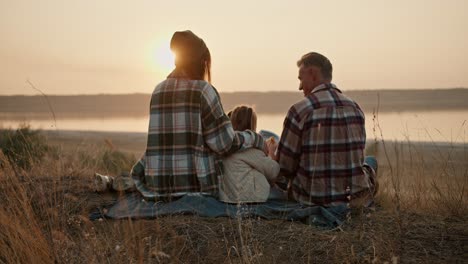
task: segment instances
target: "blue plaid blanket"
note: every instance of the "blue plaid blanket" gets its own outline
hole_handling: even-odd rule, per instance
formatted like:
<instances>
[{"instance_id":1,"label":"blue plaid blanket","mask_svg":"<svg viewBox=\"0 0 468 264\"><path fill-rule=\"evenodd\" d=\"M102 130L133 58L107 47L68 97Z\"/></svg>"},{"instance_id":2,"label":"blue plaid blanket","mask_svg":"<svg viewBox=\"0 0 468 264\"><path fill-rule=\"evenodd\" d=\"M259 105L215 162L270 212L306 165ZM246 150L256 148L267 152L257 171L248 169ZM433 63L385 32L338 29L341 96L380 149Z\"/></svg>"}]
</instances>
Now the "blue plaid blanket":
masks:
<instances>
[{"instance_id":1,"label":"blue plaid blanket","mask_svg":"<svg viewBox=\"0 0 468 264\"><path fill-rule=\"evenodd\" d=\"M309 225L313 225L325 228L333 228L341 225L350 209L346 205L342 205L334 207L310 206L306 206L293 202L288 201L271 199L264 203L252 204L229 204L221 202L212 197L195 194L186 195L175 201L169 202L160 202L146 201L137 193L129 193L124 196L104 212L103 210L97 210L90 215L90 220L96 220L100 218L117 219L150 219L168 215L187 214L192 214L204 217L229 217L233 218L242 217L260 217L266 219L281 219L291 221L299 221Z\"/></svg>"}]
</instances>

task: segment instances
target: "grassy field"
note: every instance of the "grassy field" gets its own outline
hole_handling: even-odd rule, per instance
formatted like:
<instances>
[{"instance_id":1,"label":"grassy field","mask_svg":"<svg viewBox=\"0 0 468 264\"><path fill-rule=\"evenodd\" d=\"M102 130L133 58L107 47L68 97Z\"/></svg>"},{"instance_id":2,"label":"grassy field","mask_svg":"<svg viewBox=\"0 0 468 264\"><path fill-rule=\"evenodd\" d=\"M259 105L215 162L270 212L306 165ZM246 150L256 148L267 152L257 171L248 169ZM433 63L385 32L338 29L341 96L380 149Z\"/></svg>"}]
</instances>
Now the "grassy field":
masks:
<instances>
[{"instance_id":1,"label":"grassy field","mask_svg":"<svg viewBox=\"0 0 468 264\"><path fill-rule=\"evenodd\" d=\"M118 198L118 193L94 193L92 177L95 172L113 175L129 171L133 163L144 149L146 141L145 134L67 132L59 131L46 132L25 136L3 131L0 163L0 263L251 263L465 263L468 256L468 202L466 198L468 183L468 145L403 142L369 142L368 153L376 155L380 163L378 178L380 189L375 210L356 208L341 227L326 231L297 222L257 219L204 218L190 215L175 215L153 220L88 221L88 213L96 208L110 204ZM7 140L15 140L14 149L17 154L13 160L8 148ZM28 142L47 147L41 155ZM19 157L26 157L26 165L18 166Z\"/></svg>"}]
</instances>

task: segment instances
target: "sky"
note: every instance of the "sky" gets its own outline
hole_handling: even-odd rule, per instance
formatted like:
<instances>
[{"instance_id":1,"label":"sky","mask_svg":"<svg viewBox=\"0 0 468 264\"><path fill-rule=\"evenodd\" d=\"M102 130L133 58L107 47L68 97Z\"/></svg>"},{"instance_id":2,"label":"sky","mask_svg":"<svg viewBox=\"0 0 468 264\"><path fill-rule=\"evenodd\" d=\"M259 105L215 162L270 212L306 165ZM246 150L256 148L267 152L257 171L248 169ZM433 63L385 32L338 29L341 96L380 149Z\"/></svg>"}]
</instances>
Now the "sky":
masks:
<instances>
[{"instance_id":1,"label":"sky","mask_svg":"<svg viewBox=\"0 0 468 264\"><path fill-rule=\"evenodd\" d=\"M168 44L174 31L189 29L204 39L212 55L212 84L221 92L250 91L297 91L298 86L296 61L304 54L314 50L330 58L334 68L334 83L343 90L396 89L438 89L468 86L468 1L464 0L293 0L219 1L98 0L0 0L0 95L24 94L31 95L39 93L27 83L27 79L45 94L90 94L151 93L156 85L164 79L173 67Z\"/></svg>"}]
</instances>

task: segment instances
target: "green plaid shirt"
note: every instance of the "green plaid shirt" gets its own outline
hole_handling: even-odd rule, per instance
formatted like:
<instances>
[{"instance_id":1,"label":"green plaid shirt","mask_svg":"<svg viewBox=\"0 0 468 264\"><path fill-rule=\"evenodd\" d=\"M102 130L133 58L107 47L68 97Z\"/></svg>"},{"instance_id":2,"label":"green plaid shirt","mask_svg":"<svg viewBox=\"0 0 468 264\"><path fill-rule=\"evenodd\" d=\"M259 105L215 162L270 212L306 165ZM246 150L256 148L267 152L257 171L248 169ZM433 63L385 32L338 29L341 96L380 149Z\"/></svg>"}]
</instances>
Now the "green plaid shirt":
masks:
<instances>
[{"instance_id":1,"label":"green plaid shirt","mask_svg":"<svg viewBox=\"0 0 468 264\"><path fill-rule=\"evenodd\" d=\"M226 115L221 104L219 95L214 87L206 81L177 78L168 78L157 86L152 95L150 107L150 119L146 153L132 170L132 176L135 181L137 189L147 198L152 198L172 196L179 196L189 193L202 193L217 196L219 178L223 176L222 156L247 148L254 147L263 150L264 141L261 136L251 131L234 131L230 120Z\"/></svg>"}]
</instances>

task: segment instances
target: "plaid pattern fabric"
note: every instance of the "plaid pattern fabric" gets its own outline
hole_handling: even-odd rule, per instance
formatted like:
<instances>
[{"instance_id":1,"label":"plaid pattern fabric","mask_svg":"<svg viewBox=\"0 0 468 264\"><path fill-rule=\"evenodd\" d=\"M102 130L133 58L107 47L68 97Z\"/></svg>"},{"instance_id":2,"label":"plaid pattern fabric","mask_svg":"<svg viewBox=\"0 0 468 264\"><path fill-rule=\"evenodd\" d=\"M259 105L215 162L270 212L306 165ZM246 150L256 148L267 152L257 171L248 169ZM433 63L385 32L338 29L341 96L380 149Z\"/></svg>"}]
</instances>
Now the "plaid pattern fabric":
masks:
<instances>
[{"instance_id":1,"label":"plaid pattern fabric","mask_svg":"<svg viewBox=\"0 0 468 264\"><path fill-rule=\"evenodd\" d=\"M341 92L334 84L323 84L314 88L311 94L291 107L284 122L284 126L277 152L282 175L292 180L292 192L295 199L303 204L312 205L333 205L349 201L350 195L358 195L371 189L369 178L374 171L363 166L364 160L364 151L366 138L365 123L365 117L358 104L345 96Z\"/></svg>"},{"instance_id":2,"label":"plaid pattern fabric","mask_svg":"<svg viewBox=\"0 0 468 264\"><path fill-rule=\"evenodd\" d=\"M156 87L151 97L149 129L146 152L142 159L132 168L132 176L136 182L136 187L145 197L150 198L169 196L179 196L189 193L200 193L218 195L218 177L222 177L223 170L221 157L242 149L253 147L263 149L264 142L261 136L251 131L235 132L229 118L225 115L218 92L207 82L200 80L192 80L180 78L168 78Z\"/></svg>"}]
</instances>

